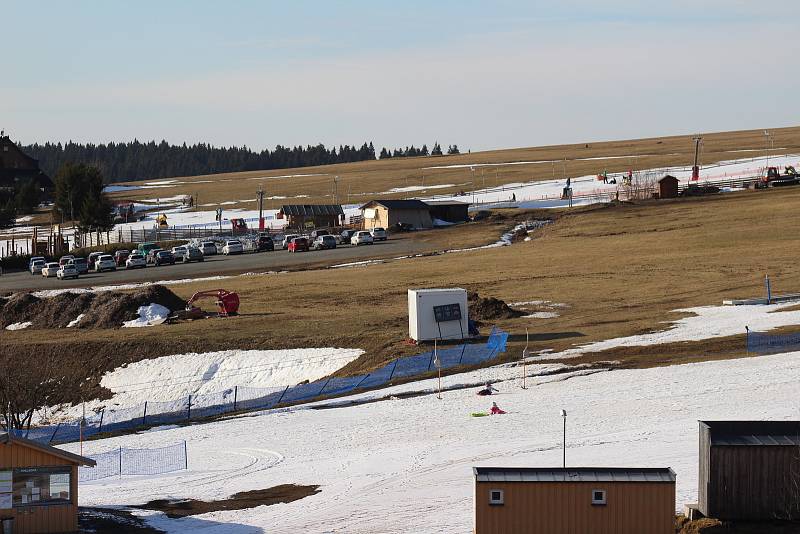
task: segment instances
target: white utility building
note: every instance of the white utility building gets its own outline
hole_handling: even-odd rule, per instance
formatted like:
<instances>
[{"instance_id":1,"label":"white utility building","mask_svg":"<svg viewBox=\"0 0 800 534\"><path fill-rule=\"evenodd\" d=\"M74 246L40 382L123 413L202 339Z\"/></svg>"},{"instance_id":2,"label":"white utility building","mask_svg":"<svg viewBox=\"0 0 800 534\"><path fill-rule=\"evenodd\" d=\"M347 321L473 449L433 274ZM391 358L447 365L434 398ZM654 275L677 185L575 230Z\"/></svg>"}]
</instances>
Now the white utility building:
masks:
<instances>
[{"instance_id":1,"label":"white utility building","mask_svg":"<svg viewBox=\"0 0 800 534\"><path fill-rule=\"evenodd\" d=\"M416 341L430 341L436 339L446 340L463 339L469 335L468 322L467 293L464 288L449 288L445 289L408 289L409 325L409 336Z\"/></svg>"}]
</instances>

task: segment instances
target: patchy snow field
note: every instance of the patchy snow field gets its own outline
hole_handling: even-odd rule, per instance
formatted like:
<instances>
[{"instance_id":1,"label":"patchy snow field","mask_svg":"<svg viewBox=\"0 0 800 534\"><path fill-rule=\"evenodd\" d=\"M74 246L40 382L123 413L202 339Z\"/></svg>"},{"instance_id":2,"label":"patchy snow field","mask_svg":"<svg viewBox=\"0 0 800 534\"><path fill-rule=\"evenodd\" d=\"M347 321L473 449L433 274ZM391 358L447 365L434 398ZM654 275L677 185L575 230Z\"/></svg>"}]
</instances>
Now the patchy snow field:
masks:
<instances>
[{"instance_id":1,"label":"patchy snow field","mask_svg":"<svg viewBox=\"0 0 800 534\"><path fill-rule=\"evenodd\" d=\"M159 476L101 480L81 485L81 505L133 505L160 498L220 499L241 491L289 483L321 485L321 493L295 502L235 511L221 511L172 521L159 513L141 512L153 526L172 532L234 533L343 532L470 533L472 526L473 486L472 465L551 466L561 464L561 408L567 410L567 465L628 466L671 466L677 473L677 507L697 499L697 419L797 418L796 385L800 375L800 352L778 355L639 370L565 374L529 379L526 391L519 388L517 380L495 383L500 393L490 399L476 396L474 388L445 392L441 401L433 394L324 410L301 409L276 411L215 422L84 443L84 452L90 454L119 447L155 447L187 439L190 471ZM506 366L444 378L446 383L486 380L520 372ZM493 400L509 414L472 419L470 412L487 410ZM434 380L393 388L433 387ZM77 451L77 443L64 447Z\"/></svg>"}]
</instances>

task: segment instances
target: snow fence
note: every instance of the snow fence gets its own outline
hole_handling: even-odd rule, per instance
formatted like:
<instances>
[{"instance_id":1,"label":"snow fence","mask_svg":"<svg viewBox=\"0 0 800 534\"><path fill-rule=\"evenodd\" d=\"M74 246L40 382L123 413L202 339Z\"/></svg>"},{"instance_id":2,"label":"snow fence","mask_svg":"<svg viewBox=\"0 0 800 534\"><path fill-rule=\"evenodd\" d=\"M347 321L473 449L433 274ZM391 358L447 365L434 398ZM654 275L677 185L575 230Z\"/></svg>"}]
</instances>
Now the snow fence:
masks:
<instances>
[{"instance_id":1,"label":"snow fence","mask_svg":"<svg viewBox=\"0 0 800 534\"><path fill-rule=\"evenodd\" d=\"M140 405L104 410L85 419L82 426L80 420L63 422L56 425L32 428L19 433L22 437L43 443L55 444L73 442L103 432L120 432L142 427L180 423L233 412L270 409L278 406L303 403L362 390L384 387L395 381L425 374L438 368L445 369L461 366L477 365L493 359L505 352L509 334L494 326L485 344L464 344L454 347L437 350L438 362L434 351L399 358L368 374L348 377L332 377L290 386L259 388L239 386L208 394L194 395L172 401L156 402L146 402Z\"/></svg>"},{"instance_id":2,"label":"snow fence","mask_svg":"<svg viewBox=\"0 0 800 534\"><path fill-rule=\"evenodd\" d=\"M783 352L800 349L800 333L780 334L770 334L762 332L747 331L747 351L757 353L766 353Z\"/></svg>"},{"instance_id":3,"label":"snow fence","mask_svg":"<svg viewBox=\"0 0 800 534\"><path fill-rule=\"evenodd\" d=\"M88 456L96 462L95 467L79 467L78 477L80 482L85 482L117 476L130 475L154 475L188 469L188 462L186 441L162 447L147 449L138 449L122 447L102 453Z\"/></svg>"}]
</instances>

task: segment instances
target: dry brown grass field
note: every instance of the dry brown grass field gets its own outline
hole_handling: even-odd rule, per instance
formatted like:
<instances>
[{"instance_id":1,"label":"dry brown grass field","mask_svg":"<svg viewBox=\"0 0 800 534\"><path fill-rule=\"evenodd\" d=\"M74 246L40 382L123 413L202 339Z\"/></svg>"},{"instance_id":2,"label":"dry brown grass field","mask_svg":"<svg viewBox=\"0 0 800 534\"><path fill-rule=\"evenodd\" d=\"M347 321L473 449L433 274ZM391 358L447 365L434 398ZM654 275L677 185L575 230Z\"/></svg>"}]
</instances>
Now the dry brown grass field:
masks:
<instances>
[{"instance_id":1,"label":"dry brown grass field","mask_svg":"<svg viewBox=\"0 0 800 534\"><path fill-rule=\"evenodd\" d=\"M770 273L775 293L800 290L800 268L796 259L800 239L794 229L800 197L800 188L784 188L682 200L611 204L565 210L520 213L508 209L504 224L526 217L556 217L555 223L538 231L533 240L504 247L400 260L354 268L310 270L269 275L244 276L224 281L224 288L237 291L243 300L240 317L189 322L152 328L108 331L72 330L4 332L0 355L33 362L41 350L71 354L70 364L95 377L123 362L169 354L230 348L359 347L368 351L344 372L367 370L397 356L423 350L407 345L407 288L460 286L509 301L547 300L562 304L558 317L546 319L515 318L498 322L512 335L508 357L518 357L529 328L532 350L561 350L577 344L662 329L665 321L681 316L673 310L695 305L718 305L725 298L761 295L764 273ZM573 363L612 359L636 367L743 356L743 336L644 348L630 347L581 357ZM452 230L466 244L464 233L475 232L476 241L489 242L483 222L437 232L440 240ZM172 286L181 297L209 287L206 282ZM500 229L497 221L490 223L493 233Z\"/></svg>"},{"instance_id":2,"label":"dry brown grass field","mask_svg":"<svg viewBox=\"0 0 800 534\"><path fill-rule=\"evenodd\" d=\"M196 195L200 205L235 201L226 208L256 208L255 194L259 187L263 187L267 197L288 197L266 201L266 208L279 208L282 203L329 203L333 201L334 179L337 175L337 200L341 203L361 203L376 197L395 198L451 193L510 183L597 174L607 169L609 173L676 165L692 165L694 151L693 136L684 135L648 139L600 142L488 151L450 156L415 158L404 158L316 167L244 172L175 178L179 183L173 187L124 191L112 194L115 199L146 199L163 198L179 194ZM724 160L747 158L765 153L765 139L762 130L702 134L704 139L701 163L709 164ZM775 154L800 151L800 127L771 129ZM452 186L411 192L385 193L391 189L414 186L448 185ZM467 166L510 162L542 162L511 165L476 167L474 173ZM438 168L452 165L466 165L461 168ZM310 175L282 178L287 175ZM139 186L145 182L129 182ZM291 198L299 195L308 195L302 198ZM208 206L199 209L214 209Z\"/></svg>"}]
</instances>

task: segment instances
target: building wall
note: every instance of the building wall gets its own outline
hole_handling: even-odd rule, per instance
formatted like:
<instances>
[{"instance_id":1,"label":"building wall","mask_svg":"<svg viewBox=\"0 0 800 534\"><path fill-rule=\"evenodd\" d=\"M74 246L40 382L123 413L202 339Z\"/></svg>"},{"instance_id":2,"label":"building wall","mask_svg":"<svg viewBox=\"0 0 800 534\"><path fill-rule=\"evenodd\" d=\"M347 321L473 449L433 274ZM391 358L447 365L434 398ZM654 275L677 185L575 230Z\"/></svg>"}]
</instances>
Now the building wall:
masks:
<instances>
[{"instance_id":1,"label":"building wall","mask_svg":"<svg viewBox=\"0 0 800 534\"><path fill-rule=\"evenodd\" d=\"M476 482L475 495L475 534L513 534L517 533L566 534L586 533L599 534L674 534L675 506L675 483L588 483L528 482L506 483ZM604 506L591 505L592 490L606 490L608 503ZM489 492L493 489L504 490L504 506L489 505Z\"/></svg>"},{"instance_id":2,"label":"building wall","mask_svg":"<svg viewBox=\"0 0 800 534\"><path fill-rule=\"evenodd\" d=\"M44 505L17 507L9 514L5 511L0 512L14 517L14 534L69 532L77 530L77 512L78 478L77 467L66 460L38 450L14 444L0 444L0 470L8 470L21 467L54 466L72 466L70 491L71 503L62 505Z\"/></svg>"},{"instance_id":3,"label":"building wall","mask_svg":"<svg viewBox=\"0 0 800 534\"><path fill-rule=\"evenodd\" d=\"M7 138L3 138L0 142L0 168L15 169L37 169L38 167L35 162L32 161L28 158Z\"/></svg>"},{"instance_id":4,"label":"building wall","mask_svg":"<svg viewBox=\"0 0 800 534\"><path fill-rule=\"evenodd\" d=\"M465 204L461 205L441 205L431 204L430 211L430 217L449 222L464 222L469 220L469 217L468 213L469 205Z\"/></svg>"},{"instance_id":5,"label":"building wall","mask_svg":"<svg viewBox=\"0 0 800 534\"><path fill-rule=\"evenodd\" d=\"M793 503L796 515L798 503L797 487L800 487L800 455L796 446L710 446L710 461L707 473L700 472L700 485L706 484L707 498L700 511L710 517L721 519L769 519L786 517Z\"/></svg>"},{"instance_id":6,"label":"building wall","mask_svg":"<svg viewBox=\"0 0 800 534\"><path fill-rule=\"evenodd\" d=\"M666 198L678 198L678 180L669 179L665 179L659 182L659 197L663 199Z\"/></svg>"}]
</instances>

